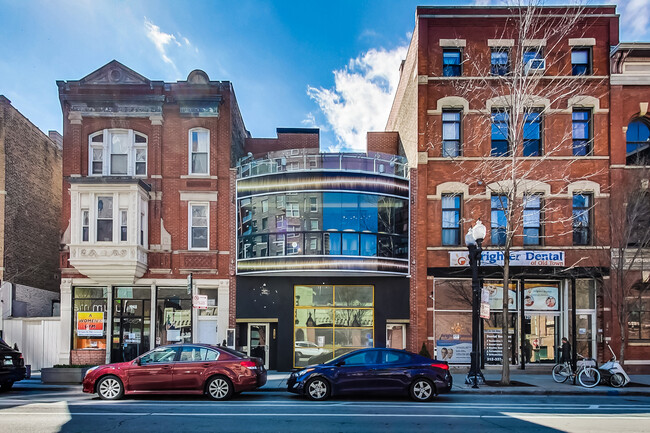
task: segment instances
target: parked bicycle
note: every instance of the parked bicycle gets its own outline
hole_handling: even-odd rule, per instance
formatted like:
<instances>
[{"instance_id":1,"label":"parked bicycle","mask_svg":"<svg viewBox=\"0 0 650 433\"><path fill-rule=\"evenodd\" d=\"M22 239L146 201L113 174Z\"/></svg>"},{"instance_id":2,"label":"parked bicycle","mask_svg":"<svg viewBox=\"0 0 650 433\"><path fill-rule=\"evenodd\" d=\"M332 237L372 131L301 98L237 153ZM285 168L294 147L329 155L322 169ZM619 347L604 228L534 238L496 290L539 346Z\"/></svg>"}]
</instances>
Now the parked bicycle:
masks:
<instances>
[{"instance_id":1,"label":"parked bicycle","mask_svg":"<svg viewBox=\"0 0 650 433\"><path fill-rule=\"evenodd\" d=\"M578 362L578 366L577 371L573 371L571 364L567 362L558 364L553 367L552 376L555 382L559 383L563 383L570 378L575 379L576 377L578 381L583 387L590 388L594 387L600 383L600 373L597 367L597 363L595 359L588 358L578 355L582 360Z\"/></svg>"}]
</instances>

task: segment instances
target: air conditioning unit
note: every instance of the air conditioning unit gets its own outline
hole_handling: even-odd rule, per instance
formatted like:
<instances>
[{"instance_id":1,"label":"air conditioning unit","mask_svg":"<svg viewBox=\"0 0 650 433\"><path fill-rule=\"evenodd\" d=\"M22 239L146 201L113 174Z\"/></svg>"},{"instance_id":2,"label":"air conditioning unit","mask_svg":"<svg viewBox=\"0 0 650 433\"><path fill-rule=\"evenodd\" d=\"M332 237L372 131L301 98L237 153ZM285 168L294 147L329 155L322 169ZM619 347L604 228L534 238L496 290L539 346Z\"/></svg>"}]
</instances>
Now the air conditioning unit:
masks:
<instances>
[{"instance_id":1,"label":"air conditioning unit","mask_svg":"<svg viewBox=\"0 0 650 433\"><path fill-rule=\"evenodd\" d=\"M526 63L524 72L528 75L535 74L542 74L545 70L545 59L540 59L535 58L529 59Z\"/></svg>"}]
</instances>

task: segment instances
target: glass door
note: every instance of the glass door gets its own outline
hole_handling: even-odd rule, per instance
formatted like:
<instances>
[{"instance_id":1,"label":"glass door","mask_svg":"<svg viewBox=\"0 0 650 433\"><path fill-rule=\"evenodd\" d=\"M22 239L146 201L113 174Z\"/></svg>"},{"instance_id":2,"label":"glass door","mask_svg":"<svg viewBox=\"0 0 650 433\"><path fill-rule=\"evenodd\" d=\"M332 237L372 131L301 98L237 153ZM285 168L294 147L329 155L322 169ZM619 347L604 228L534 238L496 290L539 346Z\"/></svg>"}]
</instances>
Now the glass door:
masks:
<instances>
[{"instance_id":1,"label":"glass door","mask_svg":"<svg viewBox=\"0 0 650 433\"><path fill-rule=\"evenodd\" d=\"M555 363L559 337L557 332L559 323L559 316L546 314L534 314L530 313L525 315L523 322L524 330L524 341L523 343L524 357L527 363Z\"/></svg>"},{"instance_id":2,"label":"glass door","mask_svg":"<svg viewBox=\"0 0 650 433\"><path fill-rule=\"evenodd\" d=\"M115 292L123 297L114 299L113 306L114 315L113 320L112 339L111 362L124 362L132 360L150 349L150 303L149 299L125 299L126 297L133 298L137 296L144 297L149 294L149 289L138 294L139 290L130 288L128 293L122 288Z\"/></svg>"},{"instance_id":3,"label":"glass door","mask_svg":"<svg viewBox=\"0 0 650 433\"><path fill-rule=\"evenodd\" d=\"M587 358L593 358L594 336L593 328L595 321L595 312L583 313L577 312L576 325L577 329L576 338L576 352L581 355Z\"/></svg>"},{"instance_id":4,"label":"glass door","mask_svg":"<svg viewBox=\"0 0 650 433\"><path fill-rule=\"evenodd\" d=\"M252 357L257 357L263 360L265 368L268 369L269 365L268 355L269 351L268 339L269 335L269 324L257 324L251 323L248 327L248 355Z\"/></svg>"}]
</instances>

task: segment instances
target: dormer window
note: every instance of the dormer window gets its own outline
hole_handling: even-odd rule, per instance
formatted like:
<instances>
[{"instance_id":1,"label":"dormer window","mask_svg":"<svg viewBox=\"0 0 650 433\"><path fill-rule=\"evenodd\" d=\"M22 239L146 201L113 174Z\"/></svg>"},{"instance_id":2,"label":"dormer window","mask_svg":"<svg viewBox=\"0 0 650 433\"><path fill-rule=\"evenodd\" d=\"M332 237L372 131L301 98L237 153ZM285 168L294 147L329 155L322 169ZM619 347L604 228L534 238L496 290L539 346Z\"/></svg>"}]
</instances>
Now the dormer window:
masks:
<instances>
[{"instance_id":1,"label":"dormer window","mask_svg":"<svg viewBox=\"0 0 650 433\"><path fill-rule=\"evenodd\" d=\"M89 174L96 176L147 176L147 136L133 130L107 129L90 135L89 140Z\"/></svg>"}]
</instances>

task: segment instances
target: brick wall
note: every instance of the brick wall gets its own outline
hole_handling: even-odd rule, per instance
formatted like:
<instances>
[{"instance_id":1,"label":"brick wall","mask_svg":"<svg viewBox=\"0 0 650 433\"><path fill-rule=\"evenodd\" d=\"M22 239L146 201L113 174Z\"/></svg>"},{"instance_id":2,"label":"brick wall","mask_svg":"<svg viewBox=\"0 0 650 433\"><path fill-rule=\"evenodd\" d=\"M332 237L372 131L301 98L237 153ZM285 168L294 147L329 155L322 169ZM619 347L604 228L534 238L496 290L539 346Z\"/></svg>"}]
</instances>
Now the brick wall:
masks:
<instances>
[{"instance_id":1,"label":"brick wall","mask_svg":"<svg viewBox=\"0 0 650 433\"><path fill-rule=\"evenodd\" d=\"M70 365L100 365L105 364L106 360L106 351L102 349L90 350L87 349L83 350L71 350L70 357Z\"/></svg>"},{"instance_id":2,"label":"brick wall","mask_svg":"<svg viewBox=\"0 0 650 433\"><path fill-rule=\"evenodd\" d=\"M61 208L61 151L54 142L14 108L6 98L0 96L0 134L4 156L3 179L6 195L2 194L4 201L4 211L0 217L4 236L4 272L3 279L19 284L58 292L59 281L58 258L60 235L57 223Z\"/></svg>"}]
</instances>

